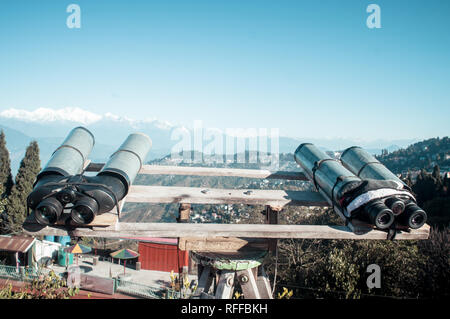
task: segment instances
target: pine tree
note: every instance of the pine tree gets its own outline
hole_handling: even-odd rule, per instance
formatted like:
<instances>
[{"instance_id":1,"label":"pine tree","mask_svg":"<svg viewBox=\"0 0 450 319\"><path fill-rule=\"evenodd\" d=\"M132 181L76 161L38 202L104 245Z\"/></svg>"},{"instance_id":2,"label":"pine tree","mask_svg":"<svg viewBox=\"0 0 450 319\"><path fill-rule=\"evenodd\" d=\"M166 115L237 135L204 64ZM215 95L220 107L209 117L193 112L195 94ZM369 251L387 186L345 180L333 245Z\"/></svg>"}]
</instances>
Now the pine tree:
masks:
<instances>
[{"instance_id":1,"label":"pine tree","mask_svg":"<svg viewBox=\"0 0 450 319\"><path fill-rule=\"evenodd\" d=\"M8 203L7 198L0 198L0 219L2 215L5 211L5 210L7 203ZM4 186L0 185L0 192L3 192L3 187Z\"/></svg>"},{"instance_id":2,"label":"pine tree","mask_svg":"<svg viewBox=\"0 0 450 319\"><path fill-rule=\"evenodd\" d=\"M440 172L440 168L439 165L435 165L433 169L432 176L437 180L441 180Z\"/></svg>"},{"instance_id":3,"label":"pine tree","mask_svg":"<svg viewBox=\"0 0 450 319\"><path fill-rule=\"evenodd\" d=\"M3 130L0 133L0 184L2 187L2 191L0 194L1 198L4 198L10 194L13 184L13 178L11 173L10 162L9 152L6 146L6 139Z\"/></svg>"},{"instance_id":4,"label":"pine tree","mask_svg":"<svg viewBox=\"0 0 450 319\"><path fill-rule=\"evenodd\" d=\"M33 188L33 184L40 169L39 148L37 142L33 140L27 148L25 155L21 162L16 178L15 183L8 198L7 215L8 213L6 229L8 232L21 233L22 225L26 217L27 207L26 201L27 197Z\"/></svg>"},{"instance_id":5,"label":"pine tree","mask_svg":"<svg viewBox=\"0 0 450 319\"><path fill-rule=\"evenodd\" d=\"M0 198L0 234L8 233L5 231L6 219L7 221L6 207L8 204L8 199L6 198ZM3 193L3 185L0 184L0 194Z\"/></svg>"}]
</instances>

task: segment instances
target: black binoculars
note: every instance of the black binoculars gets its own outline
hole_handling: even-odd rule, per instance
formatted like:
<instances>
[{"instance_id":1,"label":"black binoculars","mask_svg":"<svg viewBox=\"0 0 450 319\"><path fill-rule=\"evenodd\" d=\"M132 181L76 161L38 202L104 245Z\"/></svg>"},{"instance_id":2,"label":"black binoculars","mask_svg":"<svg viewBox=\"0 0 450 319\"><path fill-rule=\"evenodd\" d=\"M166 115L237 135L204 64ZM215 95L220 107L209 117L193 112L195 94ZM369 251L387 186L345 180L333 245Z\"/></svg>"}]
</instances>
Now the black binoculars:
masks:
<instances>
[{"instance_id":1,"label":"black binoculars","mask_svg":"<svg viewBox=\"0 0 450 319\"><path fill-rule=\"evenodd\" d=\"M348 220L355 218L373 225L380 229L388 229L394 222L398 225L415 229L421 227L426 221L427 215L416 203L414 198L407 185L375 158L360 147L352 147L345 150L339 160L332 158L310 143L304 143L299 146L295 152L295 160L303 169L308 177L314 184L317 190L322 194L332 207Z\"/></svg>"},{"instance_id":2,"label":"black binoculars","mask_svg":"<svg viewBox=\"0 0 450 319\"><path fill-rule=\"evenodd\" d=\"M136 177L151 147L151 140L147 135L140 133L131 134L112 156L96 176L85 176L81 174L85 163L94 145L94 136L85 127L77 127L71 131L60 147L58 147L43 170L38 175L33 190L27 198L27 205L29 209L34 210L35 220L42 225L48 225L55 224L61 217L64 211L70 209L70 216L73 222L80 225L91 223L96 216L112 210L115 206L118 210L118 202L126 196L132 183Z\"/></svg>"}]
</instances>

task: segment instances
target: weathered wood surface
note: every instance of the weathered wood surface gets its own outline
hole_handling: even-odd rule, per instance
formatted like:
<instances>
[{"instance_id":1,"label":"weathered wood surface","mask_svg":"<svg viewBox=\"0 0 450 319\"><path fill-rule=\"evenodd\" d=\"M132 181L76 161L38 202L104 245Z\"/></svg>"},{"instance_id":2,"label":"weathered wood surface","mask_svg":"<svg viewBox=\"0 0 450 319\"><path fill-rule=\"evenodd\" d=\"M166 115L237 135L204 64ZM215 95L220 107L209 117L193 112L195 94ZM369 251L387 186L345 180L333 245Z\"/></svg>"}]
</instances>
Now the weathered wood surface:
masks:
<instances>
[{"instance_id":1,"label":"weathered wood surface","mask_svg":"<svg viewBox=\"0 0 450 319\"><path fill-rule=\"evenodd\" d=\"M203 292L208 293L212 284L213 280L213 275L211 272L212 270L210 266L200 266L201 270L198 275L198 285L196 290L194 294L194 297L199 298Z\"/></svg>"},{"instance_id":2,"label":"weathered wood surface","mask_svg":"<svg viewBox=\"0 0 450 319\"><path fill-rule=\"evenodd\" d=\"M249 238L221 237L180 237L178 244L179 249L182 250L206 252L227 252L246 251L263 250L267 250L268 246L268 239Z\"/></svg>"},{"instance_id":3,"label":"weathered wood surface","mask_svg":"<svg viewBox=\"0 0 450 319\"><path fill-rule=\"evenodd\" d=\"M285 238L326 239L362 239L385 240L387 237L387 232L378 230L371 230L364 234L355 234L347 226L311 225L277 225L255 224L202 224L180 223L117 223L116 225L104 228L80 228L68 230L61 226L45 227L39 227L34 231L26 230L26 233L33 235L56 235L60 236L65 235L85 237L94 237L115 238L139 236L144 237L189 237L194 234L198 237L215 237L219 236L226 237L263 238ZM411 240L428 239L430 228L427 224L419 229L409 231L411 232L398 231L395 239L400 240Z\"/></svg>"},{"instance_id":4,"label":"weathered wood surface","mask_svg":"<svg viewBox=\"0 0 450 319\"><path fill-rule=\"evenodd\" d=\"M178 212L179 214L176 220L181 223L188 223L190 218L191 209L191 205L189 204L180 204Z\"/></svg>"},{"instance_id":5,"label":"weathered wood surface","mask_svg":"<svg viewBox=\"0 0 450 319\"><path fill-rule=\"evenodd\" d=\"M274 209L270 206L266 206L265 211L265 218L266 216L265 223L268 224L278 224L278 219L279 209ZM269 239L269 244L268 249L273 252L275 252L277 248L278 242L278 241L279 240L271 238L273 239Z\"/></svg>"},{"instance_id":6,"label":"weathered wood surface","mask_svg":"<svg viewBox=\"0 0 450 319\"><path fill-rule=\"evenodd\" d=\"M234 280L236 273L233 271L226 270L222 270L222 273L221 273L218 281L216 290L215 299L231 299L233 294L234 288Z\"/></svg>"},{"instance_id":7,"label":"weathered wood surface","mask_svg":"<svg viewBox=\"0 0 450 319\"><path fill-rule=\"evenodd\" d=\"M143 165L138 174L159 175L163 175L208 176L239 177L247 178L268 179L300 180L307 181L307 177L302 172L284 171L280 171L272 172L268 170L248 169L221 168L211 167L200 167L178 166L148 165ZM89 163L86 168L86 172L98 172L104 165L104 163Z\"/></svg>"},{"instance_id":8,"label":"weathered wood surface","mask_svg":"<svg viewBox=\"0 0 450 319\"><path fill-rule=\"evenodd\" d=\"M325 200L319 193L311 191L296 191L274 190L244 189L221 189L193 187L148 186L132 185L129 193L125 198L126 202L143 203L174 203L197 204L237 204L260 205L268 205L279 208L287 205L304 206L329 206Z\"/></svg>"},{"instance_id":9,"label":"weathered wood surface","mask_svg":"<svg viewBox=\"0 0 450 319\"><path fill-rule=\"evenodd\" d=\"M263 299L273 299L271 288L271 285L269 279L264 270L264 267L258 267L258 271L259 270L261 274L256 278L256 285L257 285L260 296Z\"/></svg>"},{"instance_id":10,"label":"weathered wood surface","mask_svg":"<svg viewBox=\"0 0 450 319\"><path fill-rule=\"evenodd\" d=\"M79 225L73 222L70 217L70 213L64 213L61 217L56 223L56 225L61 226L67 225L74 227L106 227L114 225L118 222L118 217L117 212L111 211L97 216L91 223L83 225ZM34 215L34 211L25 219L24 227L26 227L30 224L37 224Z\"/></svg>"},{"instance_id":11,"label":"weathered wood surface","mask_svg":"<svg viewBox=\"0 0 450 319\"><path fill-rule=\"evenodd\" d=\"M236 273L245 299L260 299L262 298L258 288L256 279L252 270L253 269L248 269L244 270L238 271Z\"/></svg>"}]
</instances>

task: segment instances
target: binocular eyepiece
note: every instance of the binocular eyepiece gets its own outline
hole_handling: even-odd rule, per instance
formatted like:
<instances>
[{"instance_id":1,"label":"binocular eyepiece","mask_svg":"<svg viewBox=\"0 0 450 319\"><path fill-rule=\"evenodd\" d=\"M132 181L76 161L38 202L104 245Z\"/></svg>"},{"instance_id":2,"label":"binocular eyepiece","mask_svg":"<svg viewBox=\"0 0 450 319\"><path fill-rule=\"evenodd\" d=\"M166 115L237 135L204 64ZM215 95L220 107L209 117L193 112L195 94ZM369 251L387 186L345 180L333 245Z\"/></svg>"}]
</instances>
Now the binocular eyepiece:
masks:
<instances>
[{"instance_id":1,"label":"binocular eyepiece","mask_svg":"<svg viewBox=\"0 0 450 319\"><path fill-rule=\"evenodd\" d=\"M111 157L99 173L95 176L81 176L84 164L94 145L94 137L88 130L82 127L77 127L71 131L60 147L55 151L46 166L38 175L33 190L27 198L27 206L34 211L36 220L39 224L48 225L56 223L61 217L65 209L70 209L70 217L75 224L90 224L97 215L110 211L124 198L137 175L151 147L151 140L147 135L140 133L131 134Z\"/></svg>"},{"instance_id":2,"label":"binocular eyepiece","mask_svg":"<svg viewBox=\"0 0 450 319\"><path fill-rule=\"evenodd\" d=\"M399 178L388 169L372 155L360 147L353 146L345 150L342 154L340 159L343 165L356 175L363 179L371 179L381 181L389 181L395 183L400 190L410 191L409 187ZM385 203L392 211L395 217L396 224L414 229L422 227L425 223L427 219L427 214L410 197L398 196L391 196L386 199Z\"/></svg>"},{"instance_id":3,"label":"binocular eyepiece","mask_svg":"<svg viewBox=\"0 0 450 319\"><path fill-rule=\"evenodd\" d=\"M410 200L405 205L405 210L397 219L399 224L409 227L413 229L417 229L423 226L427 219L427 215L424 210L421 209L414 201Z\"/></svg>"},{"instance_id":4,"label":"binocular eyepiece","mask_svg":"<svg viewBox=\"0 0 450 319\"><path fill-rule=\"evenodd\" d=\"M381 200L376 200L367 204L364 209L365 214L361 214L362 219L367 221L372 224L381 229L385 229L390 227L394 220L394 215L392 210Z\"/></svg>"},{"instance_id":5,"label":"binocular eyepiece","mask_svg":"<svg viewBox=\"0 0 450 319\"><path fill-rule=\"evenodd\" d=\"M394 197L390 197L385 200L386 207L387 206L392 211L394 216L397 216L404 212L405 207L405 203L401 199Z\"/></svg>"},{"instance_id":6,"label":"binocular eyepiece","mask_svg":"<svg viewBox=\"0 0 450 319\"><path fill-rule=\"evenodd\" d=\"M364 213L357 216L361 219L367 221L381 229L389 228L391 224L395 221L398 225L408 227L413 229L417 229L423 226L427 220L427 216L424 210L419 207L413 200L407 199L401 199L394 197L389 197L383 201L379 199L367 204L364 208Z\"/></svg>"},{"instance_id":7,"label":"binocular eyepiece","mask_svg":"<svg viewBox=\"0 0 450 319\"><path fill-rule=\"evenodd\" d=\"M99 210L99 206L96 200L92 198L88 197L84 197L75 202L71 212L71 216L72 220L78 224L88 224L92 222L97 214Z\"/></svg>"},{"instance_id":8,"label":"binocular eyepiece","mask_svg":"<svg viewBox=\"0 0 450 319\"><path fill-rule=\"evenodd\" d=\"M35 217L38 223L44 225L55 224L60 217L62 213L64 206L54 197L50 197L45 199L39 203L35 210Z\"/></svg>"}]
</instances>

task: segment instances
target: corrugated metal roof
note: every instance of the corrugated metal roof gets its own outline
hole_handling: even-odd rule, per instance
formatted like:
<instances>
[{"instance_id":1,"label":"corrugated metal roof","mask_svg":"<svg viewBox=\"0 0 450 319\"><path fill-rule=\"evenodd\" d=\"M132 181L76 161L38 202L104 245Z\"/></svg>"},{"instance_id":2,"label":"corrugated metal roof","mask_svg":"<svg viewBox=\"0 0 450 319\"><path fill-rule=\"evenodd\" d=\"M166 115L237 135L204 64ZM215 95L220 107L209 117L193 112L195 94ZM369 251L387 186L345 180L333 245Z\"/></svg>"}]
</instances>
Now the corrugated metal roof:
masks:
<instances>
[{"instance_id":1,"label":"corrugated metal roof","mask_svg":"<svg viewBox=\"0 0 450 319\"><path fill-rule=\"evenodd\" d=\"M24 253L28 251L36 239L36 238L31 237L19 236L0 236L0 250L3 250L15 252L19 252Z\"/></svg>"}]
</instances>

